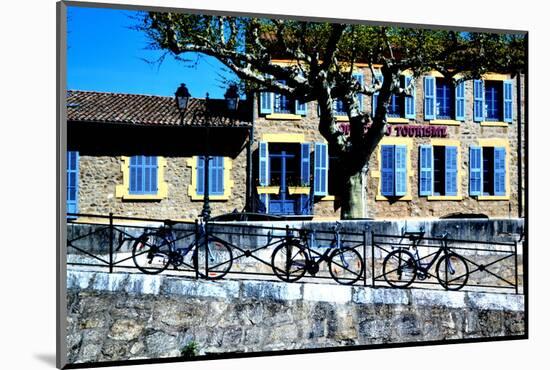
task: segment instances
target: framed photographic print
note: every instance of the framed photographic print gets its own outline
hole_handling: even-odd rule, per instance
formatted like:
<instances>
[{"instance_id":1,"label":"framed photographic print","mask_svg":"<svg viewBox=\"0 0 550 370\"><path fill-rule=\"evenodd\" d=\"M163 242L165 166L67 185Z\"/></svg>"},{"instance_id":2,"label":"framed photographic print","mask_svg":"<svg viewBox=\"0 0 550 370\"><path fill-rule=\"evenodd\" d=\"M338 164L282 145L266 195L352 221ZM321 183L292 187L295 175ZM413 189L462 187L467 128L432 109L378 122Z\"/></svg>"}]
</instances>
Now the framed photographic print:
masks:
<instances>
[{"instance_id":1,"label":"framed photographic print","mask_svg":"<svg viewBox=\"0 0 550 370\"><path fill-rule=\"evenodd\" d=\"M58 2L58 99L59 163L58 368L72 368L408 346L527 339L527 135L527 31L311 18L301 14L291 16L74 2Z\"/></svg>"}]
</instances>

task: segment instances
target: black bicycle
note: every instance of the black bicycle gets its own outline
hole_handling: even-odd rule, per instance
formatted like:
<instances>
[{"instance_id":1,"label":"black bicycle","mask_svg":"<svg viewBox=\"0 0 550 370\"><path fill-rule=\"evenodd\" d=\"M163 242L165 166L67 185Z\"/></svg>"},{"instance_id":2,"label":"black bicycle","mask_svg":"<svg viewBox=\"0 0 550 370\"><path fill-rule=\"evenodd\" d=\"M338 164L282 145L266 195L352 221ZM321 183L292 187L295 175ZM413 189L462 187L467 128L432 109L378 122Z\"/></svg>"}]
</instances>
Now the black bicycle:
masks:
<instances>
[{"instance_id":1,"label":"black bicycle","mask_svg":"<svg viewBox=\"0 0 550 370\"><path fill-rule=\"evenodd\" d=\"M383 277L390 286L400 288L405 288L411 285L416 279L423 280L434 276L429 271L435 263L435 276L440 285L449 290L458 290L465 286L468 280L469 272L468 266L465 259L456 253L450 250L448 243L448 232L437 238L441 243L437 251L421 258L418 252L418 248L421 242L424 238L424 230L417 232L403 232L401 240L398 246L386 256L383 262ZM401 245L402 241L406 239L410 241L410 245L405 247ZM414 254L409 251L409 248L413 248ZM433 256L429 261L424 262L432 256Z\"/></svg>"},{"instance_id":2,"label":"black bicycle","mask_svg":"<svg viewBox=\"0 0 550 370\"><path fill-rule=\"evenodd\" d=\"M272 254L271 266L276 276L283 281L288 282L295 282L304 276L306 272L313 276L319 273L321 262L327 262L330 274L334 280L343 285L351 285L358 281L362 276L364 267L362 258L358 252L354 249L343 245L340 232L341 224L337 222L334 228L334 237L329 245L316 245L315 240L315 231L301 230L299 239L294 237L288 232L283 242L277 246ZM313 248L326 248L326 251L322 254L312 251Z\"/></svg>"},{"instance_id":3,"label":"black bicycle","mask_svg":"<svg viewBox=\"0 0 550 370\"><path fill-rule=\"evenodd\" d=\"M232 265L233 257L231 249L224 241L211 235L207 239L203 223L199 224L198 236L188 246L181 246L183 240L177 237L172 225L176 222L166 220L163 226L152 231L146 231L136 239L132 249L132 258L137 268L145 274L157 274L167 269L171 263L176 270L180 267L192 268L200 277L210 279L220 279L228 273Z\"/></svg>"}]
</instances>

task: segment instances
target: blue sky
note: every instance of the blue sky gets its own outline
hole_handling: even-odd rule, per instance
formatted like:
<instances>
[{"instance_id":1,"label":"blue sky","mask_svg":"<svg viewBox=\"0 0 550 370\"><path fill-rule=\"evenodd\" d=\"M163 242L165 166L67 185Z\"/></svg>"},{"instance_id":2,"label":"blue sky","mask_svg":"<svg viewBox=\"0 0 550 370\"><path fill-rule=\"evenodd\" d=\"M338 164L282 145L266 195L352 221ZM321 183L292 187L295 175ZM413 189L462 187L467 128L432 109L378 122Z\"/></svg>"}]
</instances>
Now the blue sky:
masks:
<instances>
[{"instance_id":1,"label":"blue sky","mask_svg":"<svg viewBox=\"0 0 550 370\"><path fill-rule=\"evenodd\" d=\"M147 49L148 41L144 34L130 28L138 22L133 18L138 12L123 10L75 7L68 7L67 89L144 94L167 96L172 96L181 82L186 83L193 97L204 97L208 91L212 98L223 98L224 91L219 73L232 77L232 75L222 71L222 64L213 58L200 55L198 64L192 68L168 55L161 64L149 64L143 60L155 61L162 55L162 51ZM198 54L187 54L187 58L196 60Z\"/></svg>"}]
</instances>

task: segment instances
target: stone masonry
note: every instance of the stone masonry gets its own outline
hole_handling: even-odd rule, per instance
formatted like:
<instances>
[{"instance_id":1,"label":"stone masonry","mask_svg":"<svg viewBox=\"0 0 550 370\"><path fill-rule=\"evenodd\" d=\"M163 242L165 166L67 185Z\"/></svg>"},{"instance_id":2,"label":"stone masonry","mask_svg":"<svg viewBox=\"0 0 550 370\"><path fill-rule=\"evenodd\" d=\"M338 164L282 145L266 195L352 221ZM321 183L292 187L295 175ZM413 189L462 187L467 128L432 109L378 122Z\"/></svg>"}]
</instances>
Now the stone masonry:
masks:
<instances>
[{"instance_id":1,"label":"stone masonry","mask_svg":"<svg viewBox=\"0 0 550 370\"><path fill-rule=\"evenodd\" d=\"M322 348L351 347L361 345L402 343L480 338L525 338L524 296L517 295L465 292L446 292L414 289L403 290L318 284L294 284L253 281L239 281L225 280L217 282L187 280L160 275L152 276L137 274L110 274L69 270L67 284L67 350L69 363L95 362L170 357L181 357L184 350L193 344L197 346L196 356L230 353Z\"/></svg>"}]
</instances>

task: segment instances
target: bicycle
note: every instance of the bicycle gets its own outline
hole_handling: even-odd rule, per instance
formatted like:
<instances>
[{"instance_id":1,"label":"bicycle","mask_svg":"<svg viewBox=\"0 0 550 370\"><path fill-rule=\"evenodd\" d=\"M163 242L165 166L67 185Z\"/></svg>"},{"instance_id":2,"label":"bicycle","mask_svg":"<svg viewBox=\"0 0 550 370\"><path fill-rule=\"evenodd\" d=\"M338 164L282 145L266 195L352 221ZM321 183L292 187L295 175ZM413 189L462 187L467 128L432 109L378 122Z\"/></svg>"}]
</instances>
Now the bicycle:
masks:
<instances>
[{"instance_id":1,"label":"bicycle","mask_svg":"<svg viewBox=\"0 0 550 370\"><path fill-rule=\"evenodd\" d=\"M199 223L198 237L192 243L185 247L177 246L179 240L176 236L172 227L175 222L167 220L163 226L153 231L145 231L135 242L132 248L132 258L137 268L145 274L157 274L167 269L171 263L176 270L182 265L190 267L201 277L214 280L223 278L232 267L233 255L231 249L225 242L215 236L209 235L207 240L203 222ZM191 253L190 263L184 260ZM207 250L208 259L204 257Z\"/></svg>"},{"instance_id":2,"label":"bicycle","mask_svg":"<svg viewBox=\"0 0 550 370\"><path fill-rule=\"evenodd\" d=\"M434 276L428 272L435 263L436 276L439 284L448 290L459 290L467 283L469 274L468 266L465 259L456 253L451 251L448 245L448 233L446 232L439 237L441 244L437 251L427 256L421 258L418 252L418 247L420 243L424 238L424 232L422 228L419 232L403 232L399 244L401 244L404 239L408 239L412 244L407 247L399 247L388 254L383 261L383 277L390 286L398 288L405 288L411 285L416 279L423 280ZM434 257L428 262L421 262L431 255ZM412 247L414 254L408 251L409 247Z\"/></svg>"},{"instance_id":3,"label":"bicycle","mask_svg":"<svg viewBox=\"0 0 550 370\"><path fill-rule=\"evenodd\" d=\"M307 230L300 230L300 238L293 237L288 230L284 241L276 247L272 254L271 266L276 276L283 281L288 282L295 282L304 276L307 271L313 277L319 272L321 263L326 261L330 274L335 281L344 285L351 285L358 281L362 275L364 266L361 256L355 249L343 246L340 231L341 225L337 222L333 229L334 233L334 237L329 246L315 246L328 249L322 254L311 251L315 243L315 232ZM307 242L310 235L311 242Z\"/></svg>"}]
</instances>

